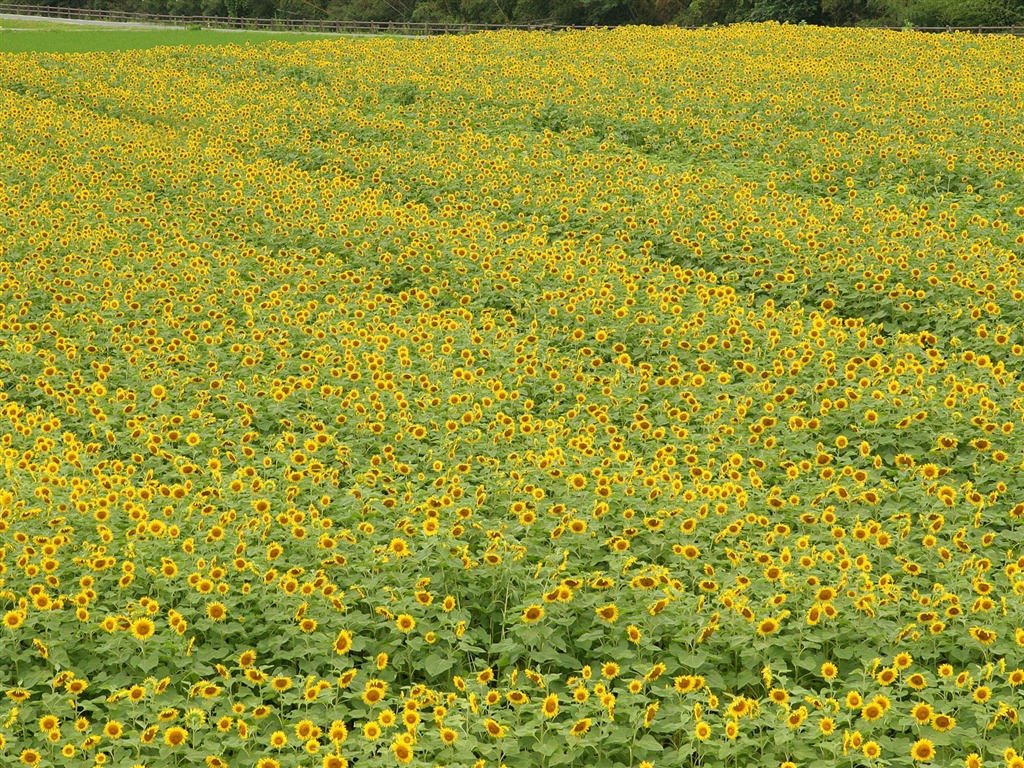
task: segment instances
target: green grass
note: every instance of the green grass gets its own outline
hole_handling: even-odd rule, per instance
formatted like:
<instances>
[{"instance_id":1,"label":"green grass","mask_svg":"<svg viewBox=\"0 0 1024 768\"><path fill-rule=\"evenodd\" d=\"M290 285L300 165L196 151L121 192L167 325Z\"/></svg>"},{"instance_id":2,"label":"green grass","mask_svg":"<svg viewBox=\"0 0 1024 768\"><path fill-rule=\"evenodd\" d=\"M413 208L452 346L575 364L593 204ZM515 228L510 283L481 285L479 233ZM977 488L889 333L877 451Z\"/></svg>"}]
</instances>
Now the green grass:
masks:
<instances>
[{"instance_id":1,"label":"green grass","mask_svg":"<svg viewBox=\"0 0 1024 768\"><path fill-rule=\"evenodd\" d=\"M76 53L146 49L160 46L211 45L258 43L275 40L296 42L333 37L332 35L279 32L242 32L211 30L159 29L117 29L51 24L47 22L23 22L19 20L0 20L0 26L30 24L48 25L28 31L5 29L0 31L0 53L42 52L47 53Z\"/></svg>"},{"instance_id":2,"label":"green grass","mask_svg":"<svg viewBox=\"0 0 1024 768\"><path fill-rule=\"evenodd\" d=\"M73 28L73 26L59 21L44 19L18 19L0 18L0 30L46 30L61 29L68 30Z\"/></svg>"}]
</instances>

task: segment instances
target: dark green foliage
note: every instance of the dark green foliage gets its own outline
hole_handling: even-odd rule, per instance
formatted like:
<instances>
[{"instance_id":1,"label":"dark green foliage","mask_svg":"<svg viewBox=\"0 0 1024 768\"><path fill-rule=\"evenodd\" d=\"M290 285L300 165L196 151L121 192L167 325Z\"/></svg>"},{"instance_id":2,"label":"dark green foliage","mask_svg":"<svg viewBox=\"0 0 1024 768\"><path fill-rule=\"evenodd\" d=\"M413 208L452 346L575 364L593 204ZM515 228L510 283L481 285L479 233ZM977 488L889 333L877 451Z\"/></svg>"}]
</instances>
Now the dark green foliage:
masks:
<instances>
[{"instance_id":1,"label":"dark green foliage","mask_svg":"<svg viewBox=\"0 0 1024 768\"><path fill-rule=\"evenodd\" d=\"M752 21L768 21L772 20L790 23L798 23L802 22L813 23L820 21L821 13L821 0L755 0L753 7L748 19Z\"/></svg>"},{"instance_id":2,"label":"dark green foliage","mask_svg":"<svg viewBox=\"0 0 1024 768\"><path fill-rule=\"evenodd\" d=\"M913 0L907 9L907 19L916 25L925 26L954 26L1005 25L1021 22L1023 3L1012 0Z\"/></svg>"}]
</instances>

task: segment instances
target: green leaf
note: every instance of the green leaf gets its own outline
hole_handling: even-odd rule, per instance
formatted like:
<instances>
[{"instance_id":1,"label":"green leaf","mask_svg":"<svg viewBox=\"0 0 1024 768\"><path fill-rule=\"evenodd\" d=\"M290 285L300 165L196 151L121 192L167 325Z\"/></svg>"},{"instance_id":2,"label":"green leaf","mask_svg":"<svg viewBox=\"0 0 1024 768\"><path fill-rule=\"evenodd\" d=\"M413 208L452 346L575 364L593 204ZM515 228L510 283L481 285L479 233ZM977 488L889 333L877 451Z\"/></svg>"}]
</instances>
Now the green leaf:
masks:
<instances>
[{"instance_id":1,"label":"green leaf","mask_svg":"<svg viewBox=\"0 0 1024 768\"><path fill-rule=\"evenodd\" d=\"M560 750L564 748L564 745L552 739L548 739L539 742L535 747L533 751L540 755L547 757L553 755Z\"/></svg>"},{"instance_id":2,"label":"green leaf","mask_svg":"<svg viewBox=\"0 0 1024 768\"><path fill-rule=\"evenodd\" d=\"M435 675L442 675L449 671L454 665L454 661L452 657L448 656L442 656L438 654L429 654L422 662L424 670L430 674Z\"/></svg>"},{"instance_id":3,"label":"green leaf","mask_svg":"<svg viewBox=\"0 0 1024 768\"><path fill-rule=\"evenodd\" d=\"M662 744L655 738L648 734L635 741L636 746L640 747L650 752L659 753L663 750Z\"/></svg>"}]
</instances>

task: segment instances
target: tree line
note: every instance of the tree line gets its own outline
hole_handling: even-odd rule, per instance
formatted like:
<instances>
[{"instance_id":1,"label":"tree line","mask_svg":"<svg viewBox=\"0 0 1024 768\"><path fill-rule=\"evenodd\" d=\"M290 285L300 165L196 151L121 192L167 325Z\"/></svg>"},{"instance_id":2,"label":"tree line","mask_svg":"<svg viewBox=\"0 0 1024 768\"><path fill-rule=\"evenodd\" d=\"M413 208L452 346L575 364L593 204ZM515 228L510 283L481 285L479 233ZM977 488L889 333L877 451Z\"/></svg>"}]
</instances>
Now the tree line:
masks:
<instances>
[{"instance_id":1,"label":"tree line","mask_svg":"<svg viewBox=\"0 0 1024 768\"><path fill-rule=\"evenodd\" d=\"M706 25L754 21L771 21L848 26L963 26L1024 24L1024 0L52 0L47 6L132 11L157 14L204 15L259 18L492 23L525 23L542 21L570 25L661 24ZM19 4L38 5L39 0L25 0Z\"/></svg>"}]
</instances>

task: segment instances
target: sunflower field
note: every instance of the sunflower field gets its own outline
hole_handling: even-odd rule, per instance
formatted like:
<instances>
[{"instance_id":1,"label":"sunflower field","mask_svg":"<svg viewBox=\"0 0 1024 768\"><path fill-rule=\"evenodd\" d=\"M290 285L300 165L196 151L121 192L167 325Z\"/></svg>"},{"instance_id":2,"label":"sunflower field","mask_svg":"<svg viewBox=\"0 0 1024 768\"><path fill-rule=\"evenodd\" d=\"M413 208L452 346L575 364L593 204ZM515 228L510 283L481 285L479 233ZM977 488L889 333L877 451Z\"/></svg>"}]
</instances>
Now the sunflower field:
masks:
<instances>
[{"instance_id":1,"label":"sunflower field","mask_svg":"<svg viewBox=\"0 0 1024 768\"><path fill-rule=\"evenodd\" d=\"M275 768L373 766L668 768L675 766L1024 766L1024 214L1024 43L1012 38L820 29L764 24L692 32L651 28L182 48L80 55L0 55L0 763L12 766Z\"/></svg>"}]
</instances>

